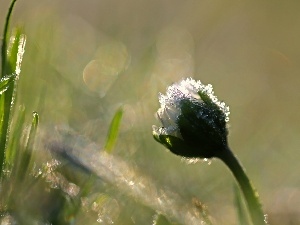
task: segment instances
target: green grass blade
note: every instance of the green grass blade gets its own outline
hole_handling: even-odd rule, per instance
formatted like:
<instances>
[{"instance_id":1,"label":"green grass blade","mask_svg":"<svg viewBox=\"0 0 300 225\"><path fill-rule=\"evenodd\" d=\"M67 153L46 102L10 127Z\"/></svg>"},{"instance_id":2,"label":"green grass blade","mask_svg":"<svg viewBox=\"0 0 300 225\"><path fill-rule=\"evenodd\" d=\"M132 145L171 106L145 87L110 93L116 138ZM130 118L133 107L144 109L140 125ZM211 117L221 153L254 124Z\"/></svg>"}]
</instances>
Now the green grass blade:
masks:
<instances>
[{"instance_id":1,"label":"green grass blade","mask_svg":"<svg viewBox=\"0 0 300 225\"><path fill-rule=\"evenodd\" d=\"M111 122L109 130L106 141L105 147L105 151L109 153L111 153L115 145L118 135L121 122L123 114L123 109L124 108L120 107L115 114Z\"/></svg>"},{"instance_id":2,"label":"green grass blade","mask_svg":"<svg viewBox=\"0 0 300 225\"><path fill-rule=\"evenodd\" d=\"M26 151L31 151L32 149L34 140L36 133L39 122L39 116L37 112L33 112L33 118L31 127L27 143L26 147Z\"/></svg>"},{"instance_id":3,"label":"green grass blade","mask_svg":"<svg viewBox=\"0 0 300 225\"><path fill-rule=\"evenodd\" d=\"M14 29L11 37L7 51L6 70L6 74L11 74L15 73L17 77L20 74L21 64L23 58L25 47L26 42L26 38L24 34L22 34L22 30L23 29L19 28L18 29Z\"/></svg>"},{"instance_id":4,"label":"green grass blade","mask_svg":"<svg viewBox=\"0 0 300 225\"><path fill-rule=\"evenodd\" d=\"M11 116L13 103L14 103L15 91L15 87L17 79L20 73L20 69L25 47L26 40L25 36L21 34L21 30L17 29L15 32L15 36L12 36L11 39L9 51L7 51L7 56L5 64L6 64L6 68L5 72L8 72L8 74L14 74L15 78L14 81L10 83L6 89L0 96L0 177L2 176L2 172L5 159L5 150L6 150L9 131L9 124ZM5 81L4 84L5 87Z\"/></svg>"},{"instance_id":5,"label":"green grass blade","mask_svg":"<svg viewBox=\"0 0 300 225\"><path fill-rule=\"evenodd\" d=\"M152 224L155 225L171 225L173 224L169 222L166 217L161 214L156 214L154 217Z\"/></svg>"},{"instance_id":6,"label":"green grass blade","mask_svg":"<svg viewBox=\"0 0 300 225\"><path fill-rule=\"evenodd\" d=\"M14 133L15 134L10 137L10 142L8 147L6 151L6 158L5 160L8 165L12 166L16 161L16 159L18 156L17 150L20 150L21 148L22 143L21 142L24 128L25 124L25 108L24 106L20 106L18 109L18 112L16 120L12 129L13 129Z\"/></svg>"},{"instance_id":7,"label":"green grass blade","mask_svg":"<svg viewBox=\"0 0 300 225\"><path fill-rule=\"evenodd\" d=\"M38 113L34 112L33 113L33 118L31 128L28 137L26 146L22 156L20 164L18 170L19 171L18 173L20 180L23 180L30 167L30 163L32 154L32 152L34 141L36 134L39 121L39 118Z\"/></svg>"},{"instance_id":8,"label":"green grass blade","mask_svg":"<svg viewBox=\"0 0 300 225\"><path fill-rule=\"evenodd\" d=\"M235 207L237 211L238 220L238 224L243 225L250 225L249 220L247 212L245 205L245 204L241 195L239 187L236 185L234 185L234 199Z\"/></svg>"},{"instance_id":9,"label":"green grass blade","mask_svg":"<svg viewBox=\"0 0 300 225\"><path fill-rule=\"evenodd\" d=\"M7 75L3 77L0 81L0 95L6 91L10 85L14 80L16 78L16 74L11 74L13 75Z\"/></svg>"},{"instance_id":10,"label":"green grass blade","mask_svg":"<svg viewBox=\"0 0 300 225\"><path fill-rule=\"evenodd\" d=\"M6 73L6 69L7 45L7 39L9 24L11 16L14 6L16 2L16 0L12 0L11 4L9 8L5 23L4 28L2 44L1 53L2 63L2 67L0 76L1 76L0 78L4 77Z\"/></svg>"}]
</instances>

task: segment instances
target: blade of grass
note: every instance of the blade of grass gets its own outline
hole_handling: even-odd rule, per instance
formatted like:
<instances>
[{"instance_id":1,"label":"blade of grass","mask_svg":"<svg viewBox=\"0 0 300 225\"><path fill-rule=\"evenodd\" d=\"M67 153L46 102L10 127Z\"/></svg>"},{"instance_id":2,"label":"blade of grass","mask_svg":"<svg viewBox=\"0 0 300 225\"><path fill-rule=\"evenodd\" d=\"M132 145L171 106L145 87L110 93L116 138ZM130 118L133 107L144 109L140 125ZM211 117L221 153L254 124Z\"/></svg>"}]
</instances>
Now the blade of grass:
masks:
<instances>
[{"instance_id":1,"label":"blade of grass","mask_svg":"<svg viewBox=\"0 0 300 225\"><path fill-rule=\"evenodd\" d=\"M0 129L0 179L2 176L2 172L4 160L7 135L8 121L8 116L6 115L6 111L5 96L1 95L0 98L0 122L1 120ZM1 52L2 65L0 77L5 91L8 89L4 86L6 86L7 82L1 78L5 78L4 77L6 73L6 68L7 60L6 62L7 56L7 39L9 23L13 8L16 1L17 0L13 0L15 1L12 1L8 11L4 27L3 37L2 41Z\"/></svg>"},{"instance_id":2,"label":"blade of grass","mask_svg":"<svg viewBox=\"0 0 300 225\"><path fill-rule=\"evenodd\" d=\"M171 225L173 224L169 222L166 217L161 214L158 213L154 215L154 218L152 222L153 225Z\"/></svg>"},{"instance_id":3,"label":"blade of grass","mask_svg":"<svg viewBox=\"0 0 300 225\"><path fill-rule=\"evenodd\" d=\"M23 152L23 157L21 158L21 162L19 166L19 177L21 181L25 176L30 167L30 163L31 159L33 146L35 137L36 136L37 128L39 122L39 118L38 113L34 112L33 113L33 118L31 128L28 137L27 142L24 153Z\"/></svg>"},{"instance_id":4,"label":"blade of grass","mask_svg":"<svg viewBox=\"0 0 300 225\"><path fill-rule=\"evenodd\" d=\"M11 83L13 82L16 77L16 74L10 74L12 75L7 75L3 77L0 81L0 95L6 91Z\"/></svg>"},{"instance_id":5,"label":"blade of grass","mask_svg":"<svg viewBox=\"0 0 300 225\"><path fill-rule=\"evenodd\" d=\"M22 34L22 28L17 28L13 30L7 50L6 69L6 74L11 74L15 73L16 74L16 78L18 78L20 71L21 64L25 50L26 38L24 34Z\"/></svg>"},{"instance_id":6,"label":"blade of grass","mask_svg":"<svg viewBox=\"0 0 300 225\"><path fill-rule=\"evenodd\" d=\"M0 178L2 177L2 173L5 157L5 150L6 150L9 131L9 122L11 117L12 107L14 102L16 81L20 72L20 68L25 46L26 41L25 36L21 34L21 30L17 29L15 32L15 36L11 38L10 46L10 50L7 54L8 58L6 58L6 72L9 74L16 74L13 76L16 76L13 82L10 82L10 84L4 92L0 96L0 137Z\"/></svg>"},{"instance_id":7,"label":"blade of grass","mask_svg":"<svg viewBox=\"0 0 300 225\"><path fill-rule=\"evenodd\" d=\"M18 109L18 112L16 120L12 129L14 130L14 135L11 136L9 146L6 151L6 160L5 160L8 165L12 166L15 161L16 157L18 157L17 152L17 150L21 149L22 144L21 142L24 128L25 120L25 108L24 106L20 106Z\"/></svg>"},{"instance_id":8,"label":"blade of grass","mask_svg":"<svg viewBox=\"0 0 300 225\"><path fill-rule=\"evenodd\" d=\"M106 141L105 147L105 151L109 153L111 153L115 145L118 135L121 122L123 114L123 109L121 106L116 112L111 122L109 130Z\"/></svg>"},{"instance_id":9,"label":"blade of grass","mask_svg":"<svg viewBox=\"0 0 300 225\"><path fill-rule=\"evenodd\" d=\"M237 211L238 221L240 225L249 225L249 220L247 212L245 205L243 201L242 194L241 196L240 190L237 185L234 185L234 197L235 207Z\"/></svg>"},{"instance_id":10,"label":"blade of grass","mask_svg":"<svg viewBox=\"0 0 300 225\"><path fill-rule=\"evenodd\" d=\"M39 116L37 112L33 112L33 118L31 127L27 143L25 151L29 152L31 151L33 146L34 140L37 130L37 129L39 122Z\"/></svg>"},{"instance_id":11,"label":"blade of grass","mask_svg":"<svg viewBox=\"0 0 300 225\"><path fill-rule=\"evenodd\" d=\"M6 73L6 66L7 42L7 37L9 25L10 20L13 9L15 4L17 0L12 0L7 14L5 23L4 28L2 44L1 54L2 58L2 68L0 76L1 76L0 78L4 77Z\"/></svg>"}]
</instances>

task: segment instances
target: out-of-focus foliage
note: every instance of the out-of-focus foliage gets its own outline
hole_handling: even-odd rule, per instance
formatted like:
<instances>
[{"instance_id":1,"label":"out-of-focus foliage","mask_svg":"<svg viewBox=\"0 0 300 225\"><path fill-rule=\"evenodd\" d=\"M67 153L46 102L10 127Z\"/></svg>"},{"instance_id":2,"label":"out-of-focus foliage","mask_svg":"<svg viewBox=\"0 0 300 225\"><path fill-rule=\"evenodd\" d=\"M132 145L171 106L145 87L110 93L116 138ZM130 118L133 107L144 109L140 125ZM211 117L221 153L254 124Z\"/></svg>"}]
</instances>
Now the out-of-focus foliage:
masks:
<instances>
[{"instance_id":1,"label":"out-of-focus foliage","mask_svg":"<svg viewBox=\"0 0 300 225\"><path fill-rule=\"evenodd\" d=\"M218 161L190 164L172 155L162 147L156 144L151 135L151 126L156 123L153 113L158 109L157 93L164 91L167 85L189 75L205 83L211 83L230 107L229 145L240 157L261 196L270 224L298 224L300 219L299 202L299 165L299 125L298 121L299 101L300 29L299 3L295 1L249 1L243 2L234 0L222 1L182 1L178 0L154 1L131 0L127 1L38 1L26 0L17 3L11 25L21 24L27 37L26 53L18 86L18 97L14 105L26 105L26 112L38 111L41 119L39 126L46 131L56 126L66 126L100 146L104 148L109 126L117 108L122 104L124 110L118 138L112 154L156 181L162 187L167 186L189 203L195 197L205 203L212 217L213 224L232 224L238 222L232 189L233 178ZM53 208L48 214L57 215L55 206L65 207L65 221L74 221L73 201L83 201L83 208L77 213L76 221L93 224L102 219L106 225L111 218L117 224L144 224L152 220L156 212L126 196L121 191L66 163L61 163L55 170L55 175L45 181L56 180L62 182L51 187L42 207L33 206L32 211L47 209L49 203ZM66 189L52 187L64 186L72 188L83 187L83 183L90 186L85 190L95 195L70 198ZM36 168L44 168L42 164L52 159L41 143L34 152L38 159ZM8 1L2 1L0 8L0 30L3 30ZM37 191L28 198L39 202L43 195ZM71 139L70 143L80 147L80 143ZM24 121L21 111L18 120ZM106 220L100 215L111 215ZM53 196L62 196L53 202ZM39 185L47 187L42 181Z\"/></svg>"}]
</instances>

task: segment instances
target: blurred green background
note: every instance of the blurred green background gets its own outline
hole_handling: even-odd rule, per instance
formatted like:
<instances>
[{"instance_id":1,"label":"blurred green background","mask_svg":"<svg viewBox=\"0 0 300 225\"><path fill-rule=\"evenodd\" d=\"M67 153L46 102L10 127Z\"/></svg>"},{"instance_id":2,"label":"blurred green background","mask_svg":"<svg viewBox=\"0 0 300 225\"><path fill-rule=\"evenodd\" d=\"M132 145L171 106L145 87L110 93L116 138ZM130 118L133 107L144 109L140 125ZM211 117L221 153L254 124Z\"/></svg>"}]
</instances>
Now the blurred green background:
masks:
<instances>
[{"instance_id":1,"label":"blurred green background","mask_svg":"<svg viewBox=\"0 0 300 225\"><path fill-rule=\"evenodd\" d=\"M299 93L300 77L300 1L206 1L154 0L150 1L132 0L118 1L114 0L90 1L68 0L63 1L53 0L36 1L28 0L18 0L13 14L11 26L21 25L27 37L27 43L20 80L17 104L24 104L28 111L39 111L42 129L57 125L66 125L100 145L104 143L109 124L115 111L120 105L124 105L124 115L120 134L114 154L164 186L181 195L188 201L195 197L206 205L216 224L236 224L236 214L233 202L233 177L219 160L189 164L170 153L153 140L151 126L158 123L153 115L159 106L157 96L159 91L165 93L165 88L172 83L189 76L199 79L205 84L211 83L219 99L223 100L230 106L229 143L232 149L239 157L258 191L271 224L300 224L300 154ZM3 30L9 0L0 3L0 29Z\"/></svg>"}]
</instances>

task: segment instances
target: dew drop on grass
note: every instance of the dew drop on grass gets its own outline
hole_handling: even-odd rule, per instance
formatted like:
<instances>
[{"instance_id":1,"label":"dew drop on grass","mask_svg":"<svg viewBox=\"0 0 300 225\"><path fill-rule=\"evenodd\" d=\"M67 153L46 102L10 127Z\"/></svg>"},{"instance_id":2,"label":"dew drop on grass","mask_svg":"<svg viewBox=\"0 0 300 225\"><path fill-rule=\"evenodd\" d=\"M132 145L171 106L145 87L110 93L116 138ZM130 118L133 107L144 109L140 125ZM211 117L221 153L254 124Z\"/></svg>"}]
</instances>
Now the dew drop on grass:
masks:
<instances>
[{"instance_id":1,"label":"dew drop on grass","mask_svg":"<svg viewBox=\"0 0 300 225\"><path fill-rule=\"evenodd\" d=\"M115 199L106 199L105 201L100 204L97 204L98 217L97 222L101 224L114 224L114 223L118 218L120 214L120 207L118 203Z\"/></svg>"},{"instance_id":2,"label":"dew drop on grass","mask_svg":"<svg viewBox=\"0 0 300 225\"><path fill-rule=\"evenodd\" d=\"M17 224L17 223L16 219L12 216L6 213L2 213L0 214L1 220L0 219L1 225L4 225Z\"/></svg>"},{"instance_id":3,"label":"dew drop on grass","mask_svg":"<svg viewBox=\"0 0 300 225\"><path fill-rule=\"evenodd\" d=\"M55 159L52 160L46 163L45 167L46 173L50 173L52 172L61 164L60 161L59 161Z\"/></svg>"},{"instance_id":4,"label":"dew drop on grass","mask_svg":"<svg viewBox=\"0 0 300 225\"><path fill-rule=\"evenodd\" d=\"M15 71L17 75L19 75L21 71L21 65L23 57L25 51L26 37L25 35L21 35L20 38L18 48L17 58L16 67Z\"/></svg>"},{"instance_id":5,"label":"dew drop on grass","mask_svg":"<svg viewBox=\"0 0 300 225\"><path fill-rule=\"evenodd\" d=\"M12 171L8 169L3 169L3 174L8 177L10 176Z\"/></svg>"},{"instance_id":6,"label":"dew drop on grass","mask_svg":"<svg viewBox=\"0 0 300 225\"><path fill-rule=\"evenodd\" d=\"M66 193L70 196L73 197L77 196L80 190L80 187L73 183L65 182L65 186L64 191Z\"/></svg>"},{"instance_id":7,"label":"dew drop on grass","mask_svg":"<svg viewBox=\"0 0 300 225\"><path fill-rule=\"evenodd\" d=\"M43 173L42 169L40 167L36 172L35 170L34 177L36 178L42 175Z\"/></svg>"}]
</instances>

